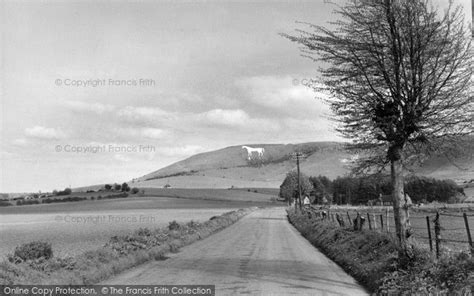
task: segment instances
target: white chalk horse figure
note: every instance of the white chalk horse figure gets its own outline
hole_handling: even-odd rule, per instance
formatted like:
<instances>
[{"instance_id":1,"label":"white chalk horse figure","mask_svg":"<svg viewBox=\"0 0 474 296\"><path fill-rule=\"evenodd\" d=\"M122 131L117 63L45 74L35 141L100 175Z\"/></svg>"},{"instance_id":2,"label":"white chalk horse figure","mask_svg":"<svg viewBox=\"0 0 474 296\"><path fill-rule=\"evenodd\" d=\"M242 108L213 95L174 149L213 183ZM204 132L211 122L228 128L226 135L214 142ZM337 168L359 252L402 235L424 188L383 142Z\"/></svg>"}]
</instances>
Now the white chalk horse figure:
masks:
<instances>
[{"instance_id":1,"label":"white chalk horse figure","mask_svg":"<svg viewBox=\"0 0 474 296\"><path fill-rule=\"evenodd\" d=\"M242 149L246 149L247 151L248 156L248 160L251 160L253 153L257 153L258 157L261 158L263 157L264 152L264 148L254 148L247 146L242 146Z\"/></svg>"}]
</instances>

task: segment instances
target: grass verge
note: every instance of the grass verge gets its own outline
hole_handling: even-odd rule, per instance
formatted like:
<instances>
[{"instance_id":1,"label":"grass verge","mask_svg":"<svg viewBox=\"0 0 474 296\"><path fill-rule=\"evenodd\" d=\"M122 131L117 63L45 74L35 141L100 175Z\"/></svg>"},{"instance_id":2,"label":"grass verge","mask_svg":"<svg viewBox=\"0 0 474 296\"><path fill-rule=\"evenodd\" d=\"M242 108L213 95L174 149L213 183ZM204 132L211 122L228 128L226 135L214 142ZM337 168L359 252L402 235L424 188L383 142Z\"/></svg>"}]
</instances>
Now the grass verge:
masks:
<instances>
[{"instance_id":1,"label":"grass verge","mask_svg":"<svg viewBox=\"0 0 474 296\"><path fill-rule=\"evenodd\" d=\"M25 284L51 284L82 285L95 284L123 271L148 261L164 259L166 253L175 252L181 247L206 237L231 225L250 212L253 209L241 209L213 217L204 223L190 222L183 224L172 221L168 227L151 230L146 228L142 228L129 235L112 237L104 246L96 250L86 252L74 257L60 258L52 257L47 259L43 257L32 260L23 260L12 255L0 263L0 285Z\"/></svg>"},{"instance_id":2,"label":"grass verge","mask_svg":"<svg viewBox=\"0 0 474 296\"><path fill-rule=\"evenodd\" d=\"M435 259L429 251L414 242L412 249L413 257L409 260L402 260L398 258L398 246L391 235L368 230L362 231L355 231L350 228L342 228L318 218L305 215L289 210L288 215L289 220L305 238L343 268L347 272L355 278L371 292L384 295L413 295L470 295L474 280L474 258L466 253L446 254L439 259Z\"/></svg>"}]
</instances>

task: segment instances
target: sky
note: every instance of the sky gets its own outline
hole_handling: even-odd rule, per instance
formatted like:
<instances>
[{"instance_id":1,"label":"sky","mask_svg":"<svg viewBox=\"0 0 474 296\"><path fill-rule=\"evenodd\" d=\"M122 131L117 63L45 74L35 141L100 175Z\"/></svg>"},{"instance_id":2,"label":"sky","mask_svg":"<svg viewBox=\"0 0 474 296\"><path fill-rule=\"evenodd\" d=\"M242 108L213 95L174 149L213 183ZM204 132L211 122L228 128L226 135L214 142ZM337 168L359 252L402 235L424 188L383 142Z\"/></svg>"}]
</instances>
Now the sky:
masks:
<instances>
[{"instance_id":1,"label":"sky","mask_svg":"<svg viewBox=\"0 0 474 296\"><path fill-rule=\"evenodd\" d=\"M0 72L1 94L1 137L0 192L33 192L89 185L127 181L198 153L235 145L273 143L297 143L313 141L342 141L334 131L334 123L328 120L329 110L303 82L317 75L317 65L299 55L298 46L281 37L278 33L292 33L300 21L323 25L334 18L332 5L323 0L303 1L5 1L0 2L1 24L1 57ZM457 0L465 6L470 18L471 0Z\"/></svg>"}]
</instances>

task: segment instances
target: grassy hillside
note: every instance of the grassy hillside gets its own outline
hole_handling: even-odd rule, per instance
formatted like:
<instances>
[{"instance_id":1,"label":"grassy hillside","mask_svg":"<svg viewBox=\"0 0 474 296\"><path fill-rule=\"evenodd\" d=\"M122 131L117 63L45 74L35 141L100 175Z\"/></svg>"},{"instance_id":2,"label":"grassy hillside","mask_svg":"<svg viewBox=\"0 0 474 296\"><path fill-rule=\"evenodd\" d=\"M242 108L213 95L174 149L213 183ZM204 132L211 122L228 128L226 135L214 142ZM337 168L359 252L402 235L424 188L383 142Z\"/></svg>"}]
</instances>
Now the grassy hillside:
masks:
<instances>
[{"instance_id":1,"label":"grassy hillside","mask_svg":"<svg viewBox=\"0 0 474 296\"><path fill-rule=\"evenodd\" d=\"M301 162L301 171L309 175L326 175L332 178L345 174L347 170L344 166L345 160L350 156L344 151L341 143L329 142L313 142L315 143L293 144L282 145L276 144L258 144L246 145L256 148L264 148L264 156L260 158L254 154L249 161L247 151L240 146L234 146L215 151L203 153L196 155L144 176L133 182L130 186L145 187L161 187L169 183L172 187L183 188L228 188L232 187L259 188L278 188L288 171L295 168L296 164L292 157L292 153L299 151L304 152L306 156Z\"/></svg>"},{"instance_id":2,"label":"grassy hillside","mask_svg":"<svg viewBox=\"0 0 474 296\"><path fill-rule=\"evenodd\" d=\"M301 151L307 156L301 160L301 171L310 176L325 175L332 179L348 173L347 161L351 156L345 151L342 143L332 142L312 142L300 144L245 144L254 148L264 148L263 157L259 158L255 153L249 161L247 151L240 146L234 146L214 151L198 154L136 179L130 185L134 187L162 187L167 184L175 188L229 188L233 187L256 188L279 188L288 171L296 168L296 163L292 156L294 152ZM474 166L472 157L454 162L442 157L433 157L414 171L419 174L431 177L443 179L449 178L461 183L474 177Z\"/></svg>"}]
</instances>

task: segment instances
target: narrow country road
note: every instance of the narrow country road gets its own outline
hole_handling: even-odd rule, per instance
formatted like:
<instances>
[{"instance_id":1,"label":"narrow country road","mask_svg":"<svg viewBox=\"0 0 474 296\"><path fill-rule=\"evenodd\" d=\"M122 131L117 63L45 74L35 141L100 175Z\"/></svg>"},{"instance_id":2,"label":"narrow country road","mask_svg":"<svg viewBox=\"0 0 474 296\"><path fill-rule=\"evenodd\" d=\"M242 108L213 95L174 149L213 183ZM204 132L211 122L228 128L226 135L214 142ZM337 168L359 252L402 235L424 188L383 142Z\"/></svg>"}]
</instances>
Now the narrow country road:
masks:
<instances>
[{"instance_id":1,"label":"narrow country road","mask_svg":"<svg viewBox=\"0 0 474 296\"><path fill-rule=\"evenodd\" d=\"M103 284L155 284L162 285L195 284L200 285L209 284L216 285L216 295L236 295L240 294L257 295L367 295L366 291L351 277L303 238L295 228L287 222L284 208L259 209L246 216L233 225L203 240L183 248L178 253L163 261L155 261L138 267L108 280Z\"/></svg>"}]
</instances>

